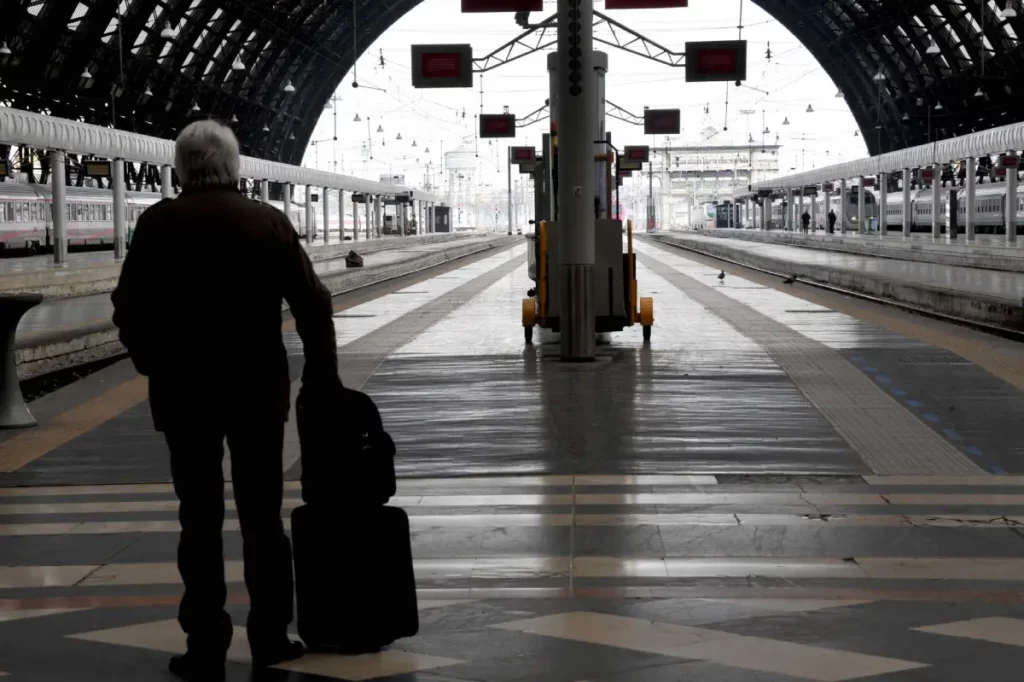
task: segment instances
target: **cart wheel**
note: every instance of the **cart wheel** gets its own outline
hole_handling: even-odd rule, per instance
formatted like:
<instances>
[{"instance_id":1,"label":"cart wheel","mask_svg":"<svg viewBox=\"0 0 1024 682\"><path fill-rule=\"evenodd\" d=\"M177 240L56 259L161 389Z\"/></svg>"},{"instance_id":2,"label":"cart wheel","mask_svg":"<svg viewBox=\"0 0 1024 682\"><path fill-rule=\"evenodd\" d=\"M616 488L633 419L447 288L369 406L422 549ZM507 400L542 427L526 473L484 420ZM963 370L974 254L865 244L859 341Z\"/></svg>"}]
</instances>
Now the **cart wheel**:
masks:
<instances>
[{"instance_id":1,"label":"cart wheel","mask_svg":"<svg viewBox=\"0 0 1024 682\"><path fill-rule=\"evenodd\" d=\"M652 326L643 326L642 328L643 336L643 340L648 343L651 339L652 331Z\"/></svg>"},{"instance_id":2,"label":"cart wheel","mask_svg":"<svg viewBox=\"0 0 1024 682\"><path fill-rule=\"evenodd\" d=\"M532 298L524 298L522 301L522 327L533 327L536 323L536 301Z\"/></svg>"},{"instance_id":3,"label":"cart wheel","mask_svg":"<svg viewBox=\"0 0 1024 682\"><path fill-rule=\"evenodd\" d=\"M643 327L651 327L654 323L654 314L653 309L654 307L653 298L645 297L640 299L640 322Z\"/></svg>"},{"instance_id":4,"label":"cart wheel","mask_svg":"<svg viewBox=\"0 0 1024 682\"><path fill-rule=\"evenodd\" d=\"M524 327L524 333L525 343L528 345L532 345L533 339L533 327Z\"/></svg>"}]
</instances>

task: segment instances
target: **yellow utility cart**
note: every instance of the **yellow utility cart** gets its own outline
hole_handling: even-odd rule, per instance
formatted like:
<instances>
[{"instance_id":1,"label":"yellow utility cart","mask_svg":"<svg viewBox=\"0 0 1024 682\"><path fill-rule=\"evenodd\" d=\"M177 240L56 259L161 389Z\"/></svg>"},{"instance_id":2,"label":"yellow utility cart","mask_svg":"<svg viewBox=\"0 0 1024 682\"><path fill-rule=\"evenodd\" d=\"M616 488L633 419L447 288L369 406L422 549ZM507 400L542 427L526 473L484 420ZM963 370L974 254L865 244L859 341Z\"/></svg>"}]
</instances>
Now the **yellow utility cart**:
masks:
<instances>
[{"instance_id":1,"label":"yellow utility cart","mask_svg":"<svg viewBox=\"0 0 1024 682\"><path fill-rule=\"evenodd\" d=\"M595 316L595 332L600 333L619 331L638 323L642 326L644 341L650 341L654 321L653 297L639 298L633 244L632 220L627 222L627 252L622 251L622 222L615 220L596 220L595 261L593 272L593 309ZM558 255L558 223L550 221L541 221L535 234L529 237L530 245L528 252L529 276L536 283L522 303L522 322L526 343L532 343L534 326L538 326L556 332L560 330L559 314L560 302L560 261Z\"/></svg>"}]
</instances>

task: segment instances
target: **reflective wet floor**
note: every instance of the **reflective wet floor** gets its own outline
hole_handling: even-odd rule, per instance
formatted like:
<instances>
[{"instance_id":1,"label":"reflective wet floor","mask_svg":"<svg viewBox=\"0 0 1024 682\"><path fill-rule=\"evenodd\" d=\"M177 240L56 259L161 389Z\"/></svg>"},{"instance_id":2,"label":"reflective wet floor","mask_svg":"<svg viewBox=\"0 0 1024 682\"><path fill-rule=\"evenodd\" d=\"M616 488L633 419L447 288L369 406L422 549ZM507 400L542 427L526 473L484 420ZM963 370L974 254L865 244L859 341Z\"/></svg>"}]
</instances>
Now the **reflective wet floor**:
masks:
<instances>
[{"instance_id":1,"label":"reflective wet floor","mask_svg":"<svg viewBox=\"0 0 1024 682\"><path fill-rule=\"evenodd\" d=\"M602 338L596 363L568 366L557 361L557 338L541 333L535 346L523 346L519 304L528 287L523 244L398 281L373 293L338 297L336 322L343 379L373 395L398 445L399 494L392 502L409 513L422 631L376 656L316 656L283 666L270 679L313 680L791 681L810 680L1017 681L1024 648L1024 470L1020 450L1024 351L1008 341L731 269L721 281L718 265L653 243L638 246L640 293L655 297L656 326L649 345L636 328ZM143 381L121 363L39 400L40 427L0 439L0 670L14 680L170 680L163 671L168 653L184 649L174 617L181 586L174 566L177 522L164 445L151 431ZM224 537L231 608L240 626L246 609L237 518L230 498ZM286 450L286 513L299 503L297 439L291 425ZM229 680L252 678L242 631L230 653ZM287 327L294 367L301 366L301 345ZM360 547L338 548L358 562Z\"/></svg>"}]
</instances>

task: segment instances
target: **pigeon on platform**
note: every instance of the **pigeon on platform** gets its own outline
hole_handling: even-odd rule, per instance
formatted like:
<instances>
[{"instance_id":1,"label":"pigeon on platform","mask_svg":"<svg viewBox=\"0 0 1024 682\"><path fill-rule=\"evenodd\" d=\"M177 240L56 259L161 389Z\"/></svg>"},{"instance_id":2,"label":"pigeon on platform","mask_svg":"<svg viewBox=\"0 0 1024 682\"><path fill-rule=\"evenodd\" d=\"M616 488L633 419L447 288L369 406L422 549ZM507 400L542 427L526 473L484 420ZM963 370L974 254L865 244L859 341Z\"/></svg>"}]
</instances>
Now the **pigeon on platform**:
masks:
<instances>
[{"instance_id":1,"label":"pigeon on platform","mask_svg":"<svg viewBox=\"0 0 1024 682\"><path fill-rule=\"evenodd\" d=\"M718 278L720 281L724 281L726 275L725 274L724 270L719 273Z\"/></svg>"},{"instance_id":2,"label":"pigeon on platform","mask_svg":"<svg viewBox=\"0 0 1024 682\"><path fill-rule=\"evenodd\" d=\"M784 280L783 283L787 285L791 285L795 283L796 279L796 275L792 275Z\"/></svg>"}]
</instances>

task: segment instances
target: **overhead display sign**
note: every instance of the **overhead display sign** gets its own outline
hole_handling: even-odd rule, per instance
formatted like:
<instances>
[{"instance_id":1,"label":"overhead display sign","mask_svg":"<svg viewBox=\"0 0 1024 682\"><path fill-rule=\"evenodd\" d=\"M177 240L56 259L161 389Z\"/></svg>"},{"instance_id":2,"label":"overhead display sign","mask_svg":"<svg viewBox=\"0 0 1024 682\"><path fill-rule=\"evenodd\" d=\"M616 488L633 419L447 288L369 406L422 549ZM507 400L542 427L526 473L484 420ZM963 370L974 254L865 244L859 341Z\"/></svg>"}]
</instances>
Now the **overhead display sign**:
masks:
<instances>
[{"instance_id":1,"label":"overhead display sign","mask_svg":"<svg viewBox=\"0 0 1024 682\"><path fill-rule=\"evenodd\" d=\"M746 79L747 63L747 41L731 41L686 42L686 82L742 81Z\"/></svg>"},{"instance_id":2,"label":"overhead display sign","mask_svg":"<svg viewBox=\"0 0 1024 682\"><path fill-rule=\"evenodd\" d=\"M480 137L485 138L514 138L516 135L516 118L514 114L482 114L480 117Z\"/></svg>"},{"instance_id":3,"label":"overhead display sign","mask_svg":"<svg viewBox=\"0 0 1024 682\"><path fill-rule=\"evenodd\" d=\"M543 8L543 0L462 0L461 6L463 12L467 13L478 12L518 12L541 11Z\"/></svg>"},{"instance_id":4,"label":"overhead display sign","mask_svg":"<svg viewBox=\"0 0 1024 682\"><path fill-rule=\"evenodd\" d=\"M644 112L644 130L645 134L654 135L660 134L667 135L676 135L680 133L680 109L646 109Z\"/></svg>"},{"instance_id":5,"label":"overhead display sign","mask_svg":"<svg viewBox=\"0 0 1024 682\"><path fill-rule=\"evenodd\" d=\"M536 162L536 152L534 147L510 147L510 156L511 162L515 164L532 163Z\"/></svg>"},{"instance_id":6,"label":"overhead display sign","mask_svg":"<svg viewBox=\"0 0 1024 682\"><path fill-rule=\"evenodd\" d=\"M456 88L473 87L472 46L467 44L449 44L447 45L412 45L412 83L415 88Z\"/></svg>"},{"instance_id":7,"label":"overhead display sign","mask_svg":"<svg viewBox=\"0 0 1024 682\"><path fill-rule=\"evenodd\" d=\"M86 176L92 178L110 178L112 174L111 161L89 160L83 161L83 171Z\"/></svg>"},{"instance_id":8,"label":"overhead display sign","mask_svg":"<svg viewBox=\"0 0 1024 682\"><path fill-rule=\"evenodd\" d=\"M631 177L632 177L633 173L633 170L628 170L620 168L618 174L620 178Z\"/></svg>"},{"instance_id":9,"label":"overhead display sign","mask_svg":"<svg viewBox=\"0 0 1024 682\"><path fill-rule=\"evenodd\" d=\"M606 0L605 8L608 10L653 9L682 8L688 7L688 0Z\"/></svg>"},{"instance_id":10,"label":"overhead display sign","mask_svg":"<svg viewBox=\"0 0 1024 682\"><path fill-rule=\"evenodd\" d=\"M649 146L625 146L623 154L624 158L629 161L638 161L642 163L645 163L649 162Z\"/></svg>"},{"instance_id":11,"label":"overhead display sign","mask_svg":"<svg viewBox=\"0 0 1024 682\"><path fill-rule=\"evenodd\" d=\"M528 163L519 163L518 165L520 174L531 174L536 171L540 164L535 161Z\"/></svg>"},{"instance_id":12,"label":"overhead display sign","mask_svg":"<svg viewBox=\"0 0 1024 682\"><path fill-rule=\"evenodd\" d=\"M642 170L642 162L638 161L629 161L624 159L620 159L618 166L619 172L630 171L638 171Z\"/></svg>"}]
</instances>

